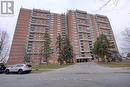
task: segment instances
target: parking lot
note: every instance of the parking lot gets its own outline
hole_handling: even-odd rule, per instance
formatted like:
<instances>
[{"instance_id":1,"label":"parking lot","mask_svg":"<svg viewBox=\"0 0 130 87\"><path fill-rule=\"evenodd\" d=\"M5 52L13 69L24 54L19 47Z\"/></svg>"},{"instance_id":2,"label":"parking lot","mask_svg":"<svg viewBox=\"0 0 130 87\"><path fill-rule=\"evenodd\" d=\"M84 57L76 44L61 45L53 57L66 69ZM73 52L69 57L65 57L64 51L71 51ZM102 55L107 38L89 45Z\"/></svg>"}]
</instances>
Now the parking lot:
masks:
<instances>
[{"instance_id":1,"label":"parking lot","mask_svg":"<svg viewBox=\"0 0 130 87\"><path fill-rule=\"evenodd\" d=\"M69 66L69 67L58 69L52 71L39 73L21 74L7 74L9 75L4 74L0 74L0 87L130 87L130 69L126 68L111 68L100 66L95 63L89 62L91 63L81 63Z\"/></svg>"}]
</instances>

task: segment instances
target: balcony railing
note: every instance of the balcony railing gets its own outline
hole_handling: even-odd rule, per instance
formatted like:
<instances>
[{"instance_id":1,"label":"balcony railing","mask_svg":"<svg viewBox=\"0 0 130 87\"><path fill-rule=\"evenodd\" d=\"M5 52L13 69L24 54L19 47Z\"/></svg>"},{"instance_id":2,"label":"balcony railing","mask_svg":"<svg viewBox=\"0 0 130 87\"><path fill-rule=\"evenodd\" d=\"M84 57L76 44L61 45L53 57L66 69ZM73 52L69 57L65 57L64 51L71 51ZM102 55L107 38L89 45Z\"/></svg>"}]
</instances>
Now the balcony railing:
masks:
<instances>
[{"instance_id":1,"label":"balcony railing","mask_svg":"<svg viewBox=\"0 0 130 87\"><path fill-rule=\"evenodd\" d=\"M31 23L31 25L42 26L47 26L48 28L49 24L37 23Z\"/></svg>"},{"instance_id":2,"label":"balcony railing","mask_svg":"<svg viewBox=\"0 0 130 87\"><path fill-rule=\"evenodd\" d=\"M88 38L80 38L80 40L88 40Z\"/></svg>"},{"instance_id":3,"label":"balcony railing","mask_svg":"<svg viewBox=\"0 0 130 87\"><path fill-rule=\"evenodd\" d=\"M46 33L43 31L39 31L33 30L35 31L31 31L29 32L36 33Z\"/></svg>"},{"instance_id":4,"label":"balcony railing","mask_svg":"<svg viewBox=\"0 0 130 87\"><path fill-rule=\"evenodd\" d=\"M105 20L103 20L97 19L97 22L104 23L109 23L109 21Z\"/></svg>"},{"instance_id":5,"label":"balcony railing","mask_svg":"<svg viewBox=\"0 0 130 87\"><path fill-rule=\"evenodd\" d=\"M110 30L112 28L104 26L100 26L101 29L105 29Z\"/></svg>"},{"instance_id":6,"label":"balcony railing","mask_svg":"<svg viewBox=\"0 0 130 87\"><path fill-rule=\"evenodd\" d=\"M30 39L27 41L33 41L34 43L34 41L38 42L42 42L46 40L42 40L34 39Z\"/></svg>"},{"instance_id":7,"label":"balcony railing","mask_svg":"<svg viewBox=\"0 0 130 87\"><path fill-rule=\"evenodd\" d=\"M49 20L51 18L49 17L41 16L33 15L32 14L32 18L42 19Z\"/></svg>"}]
</instances>

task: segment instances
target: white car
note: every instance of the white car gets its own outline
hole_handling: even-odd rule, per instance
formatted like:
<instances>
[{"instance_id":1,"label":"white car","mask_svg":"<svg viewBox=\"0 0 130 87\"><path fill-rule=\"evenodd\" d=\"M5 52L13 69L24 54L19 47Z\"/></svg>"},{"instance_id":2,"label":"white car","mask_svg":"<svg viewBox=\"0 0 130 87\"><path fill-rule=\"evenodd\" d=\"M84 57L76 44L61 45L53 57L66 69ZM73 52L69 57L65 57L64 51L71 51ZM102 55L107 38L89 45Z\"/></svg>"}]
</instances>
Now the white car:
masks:
<instances>
[{"instance_id":1,"label":"white car","mask_svg":"<svg viewBox=\"0 0 130 87\"><path fill-rule=\"evenodd\" d=\"M16 64L11 66L7 68L6 68L5 72L6 74L14 72L16 72L20 74L22 74L24 72L31 72L32 71L31 66L32 65L27 64Z\"/></svg>"}]
</instances>

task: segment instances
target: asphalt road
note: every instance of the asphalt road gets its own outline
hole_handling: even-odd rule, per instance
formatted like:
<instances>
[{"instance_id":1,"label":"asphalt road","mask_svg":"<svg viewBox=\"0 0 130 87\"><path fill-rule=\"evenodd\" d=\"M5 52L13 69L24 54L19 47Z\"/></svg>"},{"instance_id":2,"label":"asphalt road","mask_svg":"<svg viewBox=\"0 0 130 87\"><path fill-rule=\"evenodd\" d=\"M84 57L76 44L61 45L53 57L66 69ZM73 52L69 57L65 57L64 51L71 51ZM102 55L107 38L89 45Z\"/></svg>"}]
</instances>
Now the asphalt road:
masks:
<instances>
[{"instance_id":1,"label":"asphalt road","mask_svg":"<svg viewBox=\"0 0 130 87\"><path fill-rule=\"evenodd\" d=\"M130 87L130 69L124 68L114 68L103 67L91 62L89 63L83 63L77 64L64 68L51 71L47 72L40 73L22 74L24 75L12 74L7 75L3 74L0 74L0 87Z\"/></svg>"}]
</instances>

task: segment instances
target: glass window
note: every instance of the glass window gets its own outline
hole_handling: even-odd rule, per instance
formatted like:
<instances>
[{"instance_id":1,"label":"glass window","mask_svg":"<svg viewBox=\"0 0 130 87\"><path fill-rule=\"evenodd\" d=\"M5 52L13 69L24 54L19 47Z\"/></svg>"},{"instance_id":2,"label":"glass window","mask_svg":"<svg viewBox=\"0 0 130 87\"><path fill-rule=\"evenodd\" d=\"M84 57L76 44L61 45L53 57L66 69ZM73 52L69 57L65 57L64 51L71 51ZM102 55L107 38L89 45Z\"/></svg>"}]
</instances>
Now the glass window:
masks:
<instances>
[{"instance_id":1,"label":"glass window","mask_svg":"<svg viewBox=\"0 0 130 87\"><path fill-rule=\"evenodd\" d=\"M83 52L81 52L81 57L85 57L85 53Z\"/></svg>"},{"instance_id":2,"label":"glass window","mask_svg":"<svg viewBox=\"0 0 130 87\"><path fill-rule=\"evenodd\" d=\"M83 45L83 43L79 43L82 45Z\"/></svg>"},{"instance_id":3,"label":"glass window","mask_svg":"<svg viewBox=\"0 0 130 87\"><path fill-rule=\"evenodd\" d=\"M30 29L32 31L36 30L35 29L35 26L31 26Z\"/></svg>"},{"instance_id":4,"label":"glass window","mask_svg":"<svg viewBox=\"0 0 130 87\"><path fill-rule=\"evenodd\" d=\"M80 40L80 42L83 42L83 40Z\"/></svg>"},{"instance_id":5,"label":"glass window","mask_svg":"<svg viewBox=\"0 0 130 87\"><path fill-rule=\"evenodd\" d=\"M84 48L84 46L81 46L81 48Z\"/></svg>"},{"instance_id":6,"label":"glass window","mask_svg":"<svg viewBox=\"0 0 130 87\"><path fill-rule=\"evenodd\" d=\"M81 49L81 51L84 51L84 49Z\"/></svg>"},{"instance_id":7,"label":"glass window","mask_svg":"<svg viewBox=\"0 0 130 87\"><path fill-rule=\"evenodd\" d=\"M22 67L24 65L16 65L16 67Z\"/></svg>"},{"instance_id":8,"label":"glass window","mask_svg":"<svg viewBox=\"0 0 130 87\"><path fill-rule=\"evenodd\" d=\"M79 34L79 39L83 39L83 35L81 34Z\"/></svg>"},{"instance_id":9,"label":"glass window","mask_svg":"<svg viewBox=\"0 0 130 87\"><path fill-rule=\"evenodd\" d=\"M36 16L37 14L37 12L33 11L33 15Z\"/></svg>"},{"instance_id":10,"label":"glass window","mask_svg":"<svg viewBox=\"0 0 130 87\"><path fill-rule=\"evenodd\" d=\"M44 14L45 18L50 18L50 14L45 14L45 16Z\"/></svg>"},{"instance_id":11,"label":"glass window","mask_svg":"<svg viewBox=\"0 0 130 87\"><path fill-rule=\"evenodd\" d=\"M45 29L45 32L49 32L49 28L47 26Z\"/></svg>"},{"instance_id":12,"label":"glass window","mask_svg":"<svg viewBox=\"0 0 130 87\"><path fill-rule=\"evenodd\" d=\"M31 22L34 23L36 23L36 19L33 18Z\"/></svg>"}]
</instances>

